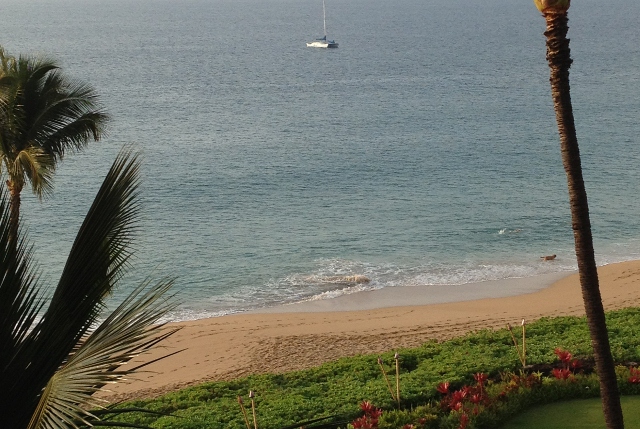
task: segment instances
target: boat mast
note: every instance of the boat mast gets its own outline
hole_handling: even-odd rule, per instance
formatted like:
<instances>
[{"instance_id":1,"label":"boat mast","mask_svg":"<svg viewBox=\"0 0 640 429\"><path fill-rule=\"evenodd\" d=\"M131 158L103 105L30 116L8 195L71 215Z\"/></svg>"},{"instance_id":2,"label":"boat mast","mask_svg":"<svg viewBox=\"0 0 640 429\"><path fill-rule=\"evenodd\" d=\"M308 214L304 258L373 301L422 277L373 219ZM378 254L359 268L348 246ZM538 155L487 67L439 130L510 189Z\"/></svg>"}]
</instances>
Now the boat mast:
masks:
<instances>
[{"instance_id":1,"label":"boat mast","mask_svg":"<svg viewBox=\"0 0 640 429\"><path fill-rule=\"evenodd\" d=\"M327 36L326 23L326 18L325 5L325 1L323 0L323 19L324 33L325 41Z\"/></svg>"}]
</instances>

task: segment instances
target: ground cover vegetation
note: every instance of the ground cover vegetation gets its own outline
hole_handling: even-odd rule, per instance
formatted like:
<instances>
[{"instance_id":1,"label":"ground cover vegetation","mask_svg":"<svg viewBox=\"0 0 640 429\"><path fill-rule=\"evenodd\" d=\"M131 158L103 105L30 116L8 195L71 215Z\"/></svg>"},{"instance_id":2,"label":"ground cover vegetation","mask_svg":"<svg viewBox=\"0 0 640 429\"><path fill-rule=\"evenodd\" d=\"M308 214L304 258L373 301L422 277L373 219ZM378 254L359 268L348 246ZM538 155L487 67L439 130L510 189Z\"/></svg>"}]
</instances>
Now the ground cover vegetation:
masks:
<instances>
[{"instance_id":1,"label":"ground cover vegetation","mask_svg":"<svg viewBox=\"0 0 640 429\"><path fill-rule=\"evenodd\" d=\"M403 428L496 428L513 416L536 405L571 399L598 397L599 391L586 317L560 317L542 319L527 325L526 342L527 367L525 371L509 330L481 331L444 342L430 341L418 348L392 351L381 356L370 355L345 358L308 370L277 374L256 375L232 381L208 383L169 394L152 400L136 401L123 405L143 408L172 415L168 416L134 414L122 416L127 422L147 425L154 428L192 429L206 427L242 429L254 427L248 396L249 391L255 392L256 426L263 429L276 429L328 416L333 418L306 427ZM640 309L633 308L608 313L607 319L613 356L617 364L617 377L622 393L628 395L640 394L640 373L635 368L640 360ZM395 352L399 353L400 410L395 399ZM243 397L248 411L246 421L238 403L238 397ZM386 379L380 368L379 357L388 375Z\"/></svg>"}]
</instances>

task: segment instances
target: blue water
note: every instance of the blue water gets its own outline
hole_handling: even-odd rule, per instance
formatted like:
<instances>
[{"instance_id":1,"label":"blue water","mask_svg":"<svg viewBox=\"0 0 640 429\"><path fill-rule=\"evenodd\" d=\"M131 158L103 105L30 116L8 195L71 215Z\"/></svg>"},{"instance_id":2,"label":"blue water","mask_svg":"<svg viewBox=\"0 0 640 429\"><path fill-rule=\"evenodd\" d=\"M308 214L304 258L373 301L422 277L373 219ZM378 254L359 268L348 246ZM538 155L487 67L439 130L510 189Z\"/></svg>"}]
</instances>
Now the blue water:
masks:
<instances>
[{"instance_id":1,"label":"blue water","mask_svg":"<svg viewBox=\"0 0 640 429\"><path fill-rule=\"evenodd\" d=\"M46 53L60 60L66 73L95 85L113 119L107 139L65 159L56 176L54 195L42 202L24 193L23 217L46 283L54 285L80 223L106 171L122 146L133 142L144 154L142 195L144 211L133 267L117 297L145 277L176 276L177 297L183 302L173 319L190 319L309 299L323 299L364 289L423 284L459 284L576 269L568 200L548 82L543 19L530 1L494 0L327 0L328 33L341 45L337 50L306 49L305 42L322 35L322 4L316 0L44 0L34 1L2 0L1 42L10 53ZM640 258L639 190L640 186L640 45L639 40L640 4L635 0L574 1L570 14L572 96L593 225L597 259L600 264ZM321 281L325 276L363 274L373 281L354 287ZM540 263L539 255L558 254L553 263Z\"/></svg>"}]
</instances>

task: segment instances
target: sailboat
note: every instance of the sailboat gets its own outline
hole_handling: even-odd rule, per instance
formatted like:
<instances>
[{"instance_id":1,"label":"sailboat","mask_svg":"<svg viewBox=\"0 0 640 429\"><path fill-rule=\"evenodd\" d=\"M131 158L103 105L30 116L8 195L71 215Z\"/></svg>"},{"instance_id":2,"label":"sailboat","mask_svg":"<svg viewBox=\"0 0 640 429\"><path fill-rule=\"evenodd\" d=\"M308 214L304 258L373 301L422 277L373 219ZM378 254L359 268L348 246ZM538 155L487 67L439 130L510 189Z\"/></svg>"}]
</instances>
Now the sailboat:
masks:
<instances>
[{"instance_id":1,"label":"sailboat","mask_svg":"<svg viewBox=\"0 0 640 429\"><path fill-rule=\"evenodd\" d=\"M311 42L307 42L306 45L307 47L328 48L338 48L338 44L333 40L327 40L326 22L325 1L323 0L323 16L324 32L324 36L315 40Z\"/></svg>"}]
</instances>

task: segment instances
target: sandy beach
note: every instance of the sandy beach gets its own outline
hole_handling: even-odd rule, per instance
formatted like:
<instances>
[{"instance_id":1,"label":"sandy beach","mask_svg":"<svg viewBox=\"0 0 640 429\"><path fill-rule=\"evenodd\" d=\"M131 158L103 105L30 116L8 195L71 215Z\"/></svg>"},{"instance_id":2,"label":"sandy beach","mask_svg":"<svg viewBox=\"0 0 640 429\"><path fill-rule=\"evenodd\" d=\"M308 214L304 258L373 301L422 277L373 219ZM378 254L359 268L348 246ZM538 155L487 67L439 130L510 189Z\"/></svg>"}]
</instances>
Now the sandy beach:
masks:
<instances>
[{"instance_id":1,"label":"sandy beach","mask_svg":"<svg viewBox=\"0 0 640 429\"><path fill-rule=\"evenodd\" d=\"M206 381L231 379L257 373L282 372L307 368L346 356L389 351L400 348L417 346L430 339L447 339L472 331L487 328L503 328L507 323L518 324L524 318L530 321L546 316L583 315L584 311L577 273L558 273L530 278L505 280L453 287L424 286L390 288L345 296L338 299L310 302L267 309L263 311L171 324L183 328L152 352L139 358L133 365L179 350L183 351L148 366L133 379L109 387L109 392L100 393L110 401L153 396ZM640 261L631 261L599 267L600 286L606 311L636 306L640 301Z\"/></svg>"}]
</instances>

